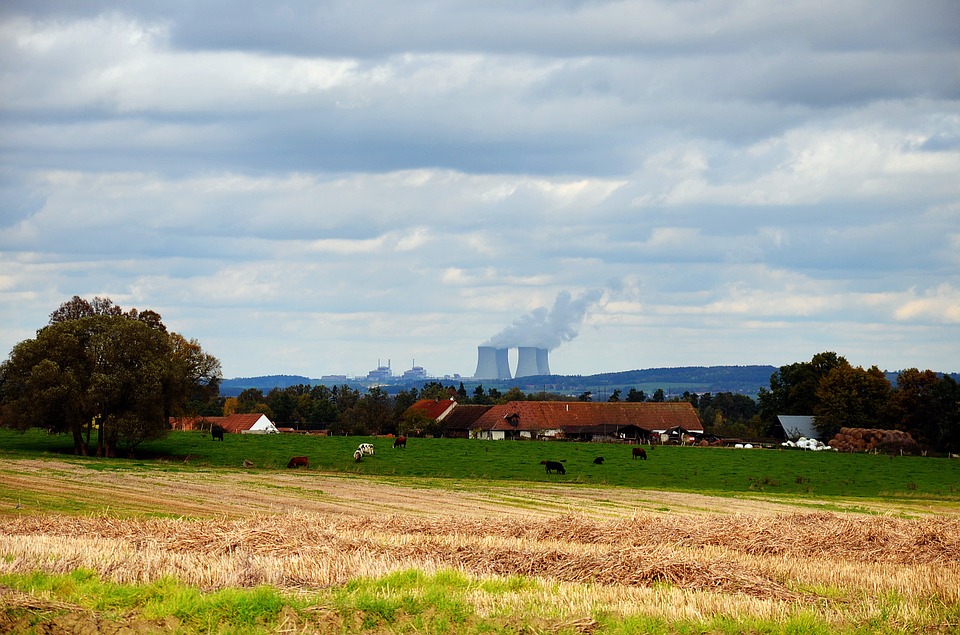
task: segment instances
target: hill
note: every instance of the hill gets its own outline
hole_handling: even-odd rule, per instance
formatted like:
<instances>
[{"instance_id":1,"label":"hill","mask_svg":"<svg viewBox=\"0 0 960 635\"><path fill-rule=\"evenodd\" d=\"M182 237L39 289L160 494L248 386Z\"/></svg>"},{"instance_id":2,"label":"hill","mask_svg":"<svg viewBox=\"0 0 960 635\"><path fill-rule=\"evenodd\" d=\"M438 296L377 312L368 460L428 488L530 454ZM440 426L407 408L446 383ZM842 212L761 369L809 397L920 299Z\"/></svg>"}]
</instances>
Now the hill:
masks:
<instances>
[{"instance_id":1,"label":"hill","mask_svg":"<svg viewBox=\"0 0 960 635\"><path fill-rule=\"evenodd\" d=\"M761 387L769 387L770 377L778 368L766 365L748 366L703 366L648 369L586 375L565 375L531 376L502 381L462 378L458 380L436 379L402 381L399 377L385 387L389 392L422 387L425 382L433 381L458 386L461 381L469 392L481 382L485 388L496 388L503 391L516 387L528 393L543 391L579 394L587 390L598 394L608 394L617 389L627 392L632 387L650 394L661 388L667 395L681 394L685 391L700 393L734 392L755 396ZM259 389L265 393L274 388L283 388L300 384L317 385L325 382L296 375L273 375L257 377L226 379L221 386L221 394L234 397L247 388ZM361 378L337 383L357 388L367 388L371 383Z\"/></svg>"}]
</instances>

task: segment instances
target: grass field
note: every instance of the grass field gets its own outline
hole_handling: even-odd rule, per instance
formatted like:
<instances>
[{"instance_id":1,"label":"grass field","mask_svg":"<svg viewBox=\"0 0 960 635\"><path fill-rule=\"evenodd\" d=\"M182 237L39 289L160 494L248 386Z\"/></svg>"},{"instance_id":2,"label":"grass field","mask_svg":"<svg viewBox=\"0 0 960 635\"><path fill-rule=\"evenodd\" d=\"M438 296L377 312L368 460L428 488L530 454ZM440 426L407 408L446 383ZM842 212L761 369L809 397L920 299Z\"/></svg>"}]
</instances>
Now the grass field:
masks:
<instances>
[{"instance_id":1,"label":"grass field","mask_svg":"<svg viewBox=\"0 0 960 635\"><path fill-rule=\"evenodd\" d=\"M648 449L649 460L632 459L630 445L531 441L501 442L455 439L410 439L406 450L392 448L392 438L332 437L297 435L227 435L222 443L201 432L174 432L165 440L144 445L137 452L138 459L81 460L92 469L128 469L161 464L168 469L240 468L249 460L259 470L284 469L291 456L309 456L311 471L362 475L500 481L556 482L698 492L722 495L756 492L834 497L882 497L960 501L960 460L913 456L860 455L780 449L773 450L660 446ZM24 435L0 429L0 456L69 456L73 448L69 438L34 431ZM378 453L357 463L351 455L361 442L374 443ZM546 474L540 460L563 461L566 475ZM592 463L597 455L605 457L602 466Z\"/></svg>"},{"instance_id":2,"label":"grass field","mask_svg":"<svg viewBox=\"0 0 960 635\"><path fill-rule=\"evenodd\" d=\"M0 632L134 632L231 633L789 633L960 632L960 460L789 451L656 447L647 461L630 459L629 446L564 443L410 439L406 450L393 450L388 439L228 435L223 444L198 433L178 433L144 448L134 460L71 457L69 439L34 432L23 435L0 430ZM362 440L375 443L377 454L356 463L351 453ZM310 469L289 470L284 467L290 455L310 456ZM539 460L564 460L566 475L546 474Z\"/></svg>"}]
</instances>

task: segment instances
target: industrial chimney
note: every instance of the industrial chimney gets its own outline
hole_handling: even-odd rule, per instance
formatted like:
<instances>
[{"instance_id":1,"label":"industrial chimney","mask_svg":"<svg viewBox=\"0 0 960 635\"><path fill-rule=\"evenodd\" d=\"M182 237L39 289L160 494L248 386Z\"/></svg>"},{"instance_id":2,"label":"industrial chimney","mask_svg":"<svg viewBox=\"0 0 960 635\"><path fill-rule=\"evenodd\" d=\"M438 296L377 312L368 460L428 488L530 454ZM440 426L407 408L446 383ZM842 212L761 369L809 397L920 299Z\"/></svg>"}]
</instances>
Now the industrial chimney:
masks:
<instances>
[{"instance_id":1,"label":"industrial chimney","mask_svg":"<svg viewBox=\"0 0 960 635\"><path fill-rule=\"evenodd\" d=\"M478 364L474 377L477 379L511 379L508 359L508 350L489 346L478 346Z\"/></svg>"}]
</instances>

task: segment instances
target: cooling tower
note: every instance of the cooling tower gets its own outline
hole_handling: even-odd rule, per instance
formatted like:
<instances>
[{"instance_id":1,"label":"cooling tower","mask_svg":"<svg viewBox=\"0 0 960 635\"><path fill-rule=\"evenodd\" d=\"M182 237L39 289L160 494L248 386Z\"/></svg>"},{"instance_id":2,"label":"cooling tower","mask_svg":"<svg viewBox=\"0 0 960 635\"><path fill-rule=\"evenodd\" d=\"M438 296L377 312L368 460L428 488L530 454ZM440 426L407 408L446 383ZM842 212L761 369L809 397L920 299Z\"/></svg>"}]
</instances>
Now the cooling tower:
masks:
<instances>
[{"instance_id":1,"label":"cooling tower","mask_svg":"<svg viewBox=\"0 0 960 635\"><path fill-rule=\"evenodd\" d=\"M536 351L536 358L538 373L538 375L550 375L550 372L548 360L548 349L538 348Z\"/></svg>"},{"instance_id":2,"label":"cooling tower","mask_svg":"<svg viewBox=\"0 0 960 635\"><path fill-rule=\"evenodd\" d=\"M497 378L507 380L511 379L510 369L508 359L508 349L502 348L496 349L497 369L498 373Z\"/></svg>"},{"instance_id":3,"label":"cooling tower","mask_svg":"<svg viewBox=\"0 0 960 635\"><path fill-rule=\"evenodd\" d=\"M535 376L539 374L537 364L537 349L533 347L518 347L518 362L515 377Z\"/></svg>"},{"instance_id":4,"label":"cooling tower","mask_svg":"<svg viewBox=\"0 0 960 635\"><path fill-rule=\"evenodd\" d=\"M508 350L497 348L490 346L478 346L478 364L474 377L477 379L511 379L508 361Z\"/></svg>"}]
</instances>

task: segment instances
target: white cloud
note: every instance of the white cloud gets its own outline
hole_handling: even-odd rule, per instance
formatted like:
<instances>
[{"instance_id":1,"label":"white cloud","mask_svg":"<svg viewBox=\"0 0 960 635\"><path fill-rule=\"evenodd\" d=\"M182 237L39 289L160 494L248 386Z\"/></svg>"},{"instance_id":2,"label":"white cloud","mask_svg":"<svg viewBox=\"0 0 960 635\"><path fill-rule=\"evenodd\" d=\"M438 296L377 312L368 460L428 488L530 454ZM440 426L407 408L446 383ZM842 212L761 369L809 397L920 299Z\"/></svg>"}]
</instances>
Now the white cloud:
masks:
<instances>
[{"instance_id":1,"label":"white cloud","mask_svg":"<svg viewBox=\"0 0 960 635\"><path fill-rule=\"evenodd\" d=\"M556 372L585 373L648 366L720 363L790 363L827 349L889 367L923 366L950 371L960 357L956 281L960 273L960 28L954 3L854 2L824 9L817 1L782 6L725 0L697 2L508 3L240 4L228 15L202 4L9 2L0 11L0 345L8 348L46 322L49 312L72 295L109 295L120 303L158 310L223 357L227 374L365 372L380 357L415 358L431 371L471 373L477 344L536 307L549 306L559 293L610 288L575 340L562 345L550 363Z\"/></svg>"}]
</instances>

